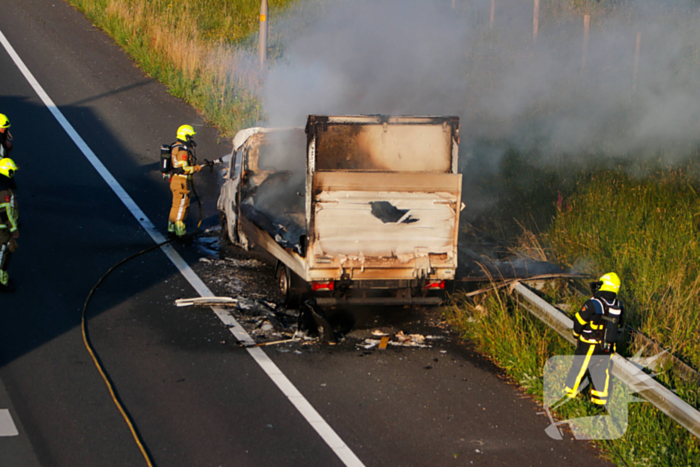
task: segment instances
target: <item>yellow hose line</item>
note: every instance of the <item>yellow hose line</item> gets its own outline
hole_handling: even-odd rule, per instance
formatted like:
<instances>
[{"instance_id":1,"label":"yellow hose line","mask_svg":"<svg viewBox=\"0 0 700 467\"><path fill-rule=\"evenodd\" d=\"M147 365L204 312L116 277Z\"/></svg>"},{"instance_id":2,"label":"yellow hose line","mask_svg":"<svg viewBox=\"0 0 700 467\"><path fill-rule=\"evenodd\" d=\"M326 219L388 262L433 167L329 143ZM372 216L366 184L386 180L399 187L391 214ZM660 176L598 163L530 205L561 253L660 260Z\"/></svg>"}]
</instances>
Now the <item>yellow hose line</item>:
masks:
<instances>
[{"instance_id":1,"label":"yellow hose line","mask_svg":"<svg viewBox=\"0 0 700 467\"><path fill-rule=\"evenodd\" d=\"M107 276L121 265L141 255L161 247L171 242L175 239L170 239L163 242L147 248L120 261L111 267L98 281L90 291L83 306L81 318L81 325L83 341L86 348L108 389L114 403L128 426L133 438L138 446L148 466L153 467L152 461L146 449L142 440L136 430L132 421L119 400L113 385L109 379L106 372L100 362L91 344L88 335L86 312L90 301L94 293ZM201 202L192 183L192 188L198 203L199 209L199 221L195 230L188 234L187 237L191 237L200 229L202 222L202 213Z\"/></svg>"},{"instance_id":2,"label":"yellow hose line","mask_svg":"<svg viewBox=\"0 0 700 467\"><path fill-rule=\"evenodd\" d=\"M114 388L98 358L90 342L87 325L86 311L93 294L109 274L121 265L136 257L160 247L172 241L172 239L148 248L122 260L110 268L98 281L90 291L87 297L82 311L81 320L81 326L83 341L85 346L108 389L113 401L126 423L148 466L152 467L153 463L141 439L136 430L132 421L119 401Z\"/></svg>"},{"instance_id":3,"label":"yellow hose line","mask_svg":"<svg viewBox=\"0 0 700 467\"><path fill-rule=\"evenodd\" d=\"M138 446L146 462L149 467L153 466L151 459L140 437L136 431L130 418L119 401L115 393L113 386L109 380L97 358L89 341L87 335L85 316L83 313L81 325L82 328L83 342L108 389L114 403L118 409L128 426L133 438Z\"/></svg>"}]
</instances>

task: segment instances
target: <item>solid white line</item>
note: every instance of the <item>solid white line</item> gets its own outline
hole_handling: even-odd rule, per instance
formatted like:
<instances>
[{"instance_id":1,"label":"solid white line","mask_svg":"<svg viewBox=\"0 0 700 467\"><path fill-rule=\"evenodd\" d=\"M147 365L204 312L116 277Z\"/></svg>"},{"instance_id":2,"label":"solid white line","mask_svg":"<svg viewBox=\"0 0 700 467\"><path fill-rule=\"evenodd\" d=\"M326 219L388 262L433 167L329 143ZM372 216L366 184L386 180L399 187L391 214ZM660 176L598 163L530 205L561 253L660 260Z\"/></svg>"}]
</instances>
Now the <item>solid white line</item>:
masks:
<instances>
[{"instance_id":1,"label":"solid white line","mask_svg":"<svg viewBox=\"0 0 700 467\"><path fill-rule=\"evenodd\" d=\"M19 433L8 409L0 409L0 437L8 437L17 436Z\"/></svg>"},{"instance_id":2,"label":"solid white line","mask_svg":"<svg viewBox=\"0 0 700 467\"><path fill-rule=\"evenodd\" d=\"M16 65L42 101L99 174L156 243L163 243L165 239L88 146L59 110L22 61L2 32L0 30L0 41ZM359 467L364 465L313 407L260 348L252 348L247 350L252 357L321 437L343 462L347 466ZM215 296L171 245L167 244L161 247L162 250L184 277L203 298ZM228 328L235 338L244 344L254 344L255 342L228 311L218 307L212 307L213 311Z\"/></svg>"}]
</instances>

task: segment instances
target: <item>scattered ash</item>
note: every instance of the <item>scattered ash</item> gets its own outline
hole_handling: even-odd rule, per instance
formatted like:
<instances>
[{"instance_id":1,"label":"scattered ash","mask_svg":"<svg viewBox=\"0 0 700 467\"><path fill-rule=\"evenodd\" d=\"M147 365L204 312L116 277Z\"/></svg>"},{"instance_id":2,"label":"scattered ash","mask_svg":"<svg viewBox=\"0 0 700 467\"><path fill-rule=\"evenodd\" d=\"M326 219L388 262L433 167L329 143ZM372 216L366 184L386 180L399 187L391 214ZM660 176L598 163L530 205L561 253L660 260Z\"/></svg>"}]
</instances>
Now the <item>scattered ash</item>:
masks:
<instances>
[{"instance_id":1,"label":"scattered ash","mask_svg":"<svg viewBox=\"0 0 700 467\"><path fill-rule=\"evenodd\" d=\"M235 317L247 330L257 342L272 340L290 339L296 336L300 337L298 331L299 314L297 310L287 310L272 302L239 297L237 307L231 310Z\"/></svg>"},{"instance_id":2,"label":"scattered ash","mask_svg":"<svg viewBox=\"0 0 700 467\"><path fill-rule=\"evenodd\" d=\"M253 251L246 251L231 245L222 245L220 238L220 227L206 229L195 241L198 251L203 254L197 266L197 272L217 296L262 300L272 303L276 301L274 274L274 266L265 258Z\"/></svg>"},{"instance_id":3,"label":"scattered ash","mask_svg":"<svg viewBox=\"0 0 700 467\"><path fill-rule=\"evenodd\" d=\"M198 274L216 296L237 298L237 305L226 307L234 317L258 343L288 339L295 337L304 342L311 340L316 341L317 335L303 328L299 329L299 310L288 310L278 304L274 276L274 265L270 259L255 251L248 251L220 242L220 228L216 227L205 230L194 242L200 254L203 254L195 268Z\"/></svg>"}]
</instances>

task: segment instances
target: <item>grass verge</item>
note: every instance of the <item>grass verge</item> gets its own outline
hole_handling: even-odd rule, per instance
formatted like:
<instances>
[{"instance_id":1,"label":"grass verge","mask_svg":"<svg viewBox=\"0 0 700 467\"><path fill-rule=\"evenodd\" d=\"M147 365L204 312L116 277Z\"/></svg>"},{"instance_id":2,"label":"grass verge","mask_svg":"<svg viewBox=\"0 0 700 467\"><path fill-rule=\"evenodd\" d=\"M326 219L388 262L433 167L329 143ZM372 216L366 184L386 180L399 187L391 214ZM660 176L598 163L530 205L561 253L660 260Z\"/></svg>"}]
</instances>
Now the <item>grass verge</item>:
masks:
<instances>
[{"instance_id":1,"label":"grass verge","mask_svg":"<svg viewBox=\"0 0 700 467\"><path fill-rule=\"evenodd\" d=\"M697 195L698 188L687 170L660 171L640 180L620 173L602 173L593 177L570 198L567 209L559 210L545 238L556 262L567 265L588 264L588 272L613 270L619 274L623 282L621 296L628 308L627 317L628 322L697 369L700 365L700 264L697 260L700 255L700 199Z\"/></svg>"},{"instance_id":2,"label":"grass verge","mask_svg":"<svg viewBox=\"0 0 700 467\"><path fill-rule=\"evenodd\" d=\"M255 57L255 40L251 39L259 24L259 12L260 4L258 0L212 0L204 2L190 2L179 0L67 0L70 4L83 13L91 22L111 36L133 59L146 74L164 84L173 95L183 99L197 109L226 136L231 137L240 128L252 125L263 118L259 95L263 71ZM293 0L277 0L270 8L271 16L289 6Z\"/></svg>"},{"instance_id":3,"label":"grass verge","mask_svg":"<svg viewBox=\"0 0 700 467\"><path fill-rule=\"evenodd\" d=\"M531 168L534 178L551 177L552 183L524 188L517 178L512 178L513 190L507 176L502 181L504 210L511 224L520 225L533 220L528 214L530 204L545 203L552 216L538 236L526 231L519 241L510 242L520 252L536 252L539 260L548 259L589 274L591 278L612 270L620 273L623 283L620 295L626 305L626 321L697 370L700 364L699 320L700 298L698 235L700 228L700 204L695 166L689 165L681 169L647 169L635 171L636 177L617 171L603 171L563 175ZM543 369L549 357L573 354L574 348L520 306L516 298L501 290L469 299L457 295L446 316L466 339L470 339L540 402L543 398ZM629 411L629 426L622 438L610 441L596 441L606 457L619 466L683 466L700 465L700 444L695 437L648 403L633 403ZM685 380L667 368L656 378L696 409L700 409L698 383ZM565 304L572 310L578 310L586 298L565 287L548 289L547 297L552 303ZM561 420L594 415L596 407L577 398L556 412ZM626 356L637 350L633 341L620 351ZM507 161L500 174L508 174L511 163ZM556 198L561 189L567 196ZM525 163L518 158L517 167ZM488 219L497 225L499 219Z\"/></svg>"},{"instance_id":4,"label":"grass verge","mask_svg":"<svg viewBox=\"0 0 700 467\"><path fill-rule=\"evenodd\" d=\"M553 356L573 354L574 347L521 307L516 297L502 291L489 293L474 299L466 299L457 295L452 306L445 311L449 322L467 339L473 342L503 369L516 382L541 403L543 399L543 370L548 359ZM608 460L620 466L666 466L671 467L700 465L700 445L695 437L648 403L634 403L629 406L628 420L629 424L624 436L616 440L594 441ZM580 397L564 405L555 411L557 417L562 420L596 415L596 407ZM686 383L670 374L660 376L666 386L674 387L678 394L695 407L699 409L697 387ZM624 389L618 385L614 390L618 393Z\"/></svg>"}]
</instances>

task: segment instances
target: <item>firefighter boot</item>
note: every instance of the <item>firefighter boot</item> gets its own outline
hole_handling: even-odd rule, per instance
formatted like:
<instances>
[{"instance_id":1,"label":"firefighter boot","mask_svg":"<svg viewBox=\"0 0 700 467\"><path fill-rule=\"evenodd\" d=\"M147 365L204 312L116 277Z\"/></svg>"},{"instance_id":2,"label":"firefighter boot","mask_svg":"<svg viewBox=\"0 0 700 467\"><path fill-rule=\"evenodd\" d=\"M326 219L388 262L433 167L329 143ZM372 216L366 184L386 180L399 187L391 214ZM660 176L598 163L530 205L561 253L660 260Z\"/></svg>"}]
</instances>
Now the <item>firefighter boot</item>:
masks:
<instances>
[{"instance_id":1,"label":"firefighter boot","mask_svg":"<svg viewBox=\"0 0 700 467\"><path fill-rule=\"evenodd\" d=\"M169 221L167 230L168 234L169 237L173 237L175 236L176 228L174 223Z\"/></svg>"},{"instance_id":2,"label":"firefighter boot","mask_svg":"<svg viewBox=\"0 0 700 467\"><path fill-rule=\"evenodd\" d=\"M15 290L13 286L9 284L9 275L7 271L1 270L0 271L0 292L14 292Z\"/></svg>"},{"instance_id":3,"label":"firefighter boot","mask_svg":"<svg viewBox=\"0 0 700 467\"><path fill-rule=\"evenodd\" d=\"M185 223L182 221L178 221L174 223L175 230L175 234L180 238L186 235L186 230Z\"/></svg>"}]
</instances>

